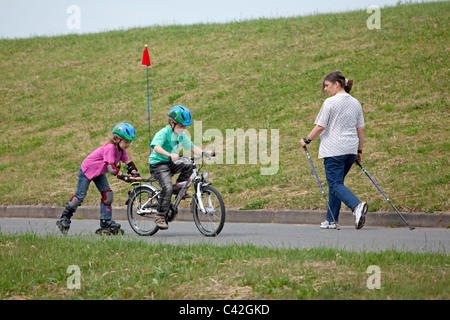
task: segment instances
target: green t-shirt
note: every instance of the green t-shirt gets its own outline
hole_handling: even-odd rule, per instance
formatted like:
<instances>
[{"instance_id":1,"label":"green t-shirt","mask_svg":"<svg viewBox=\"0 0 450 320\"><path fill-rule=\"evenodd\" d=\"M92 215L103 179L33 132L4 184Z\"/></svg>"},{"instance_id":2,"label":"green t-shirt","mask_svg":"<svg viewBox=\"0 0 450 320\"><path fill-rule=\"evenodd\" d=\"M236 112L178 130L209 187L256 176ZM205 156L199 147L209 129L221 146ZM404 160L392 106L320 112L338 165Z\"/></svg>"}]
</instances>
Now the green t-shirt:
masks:
<instances>
[{"instance_id":1,"label":"green t-shirt","mask_svg":"<svg viewBox=\"0 0 450 320\"><path fill-rule=\"evenodd\" d=\"M153 139L151 143L151 148L154 148L156 146L160 146L166 151L170 153L178 153L181 148L188 150L194 147L194 145L184 131L180 136L171 130L170 124L165 127L157 132ZM153 151L149 158L149 164L155 164L161 162L169 162L168 157L161 155L154 151Z\"/></svg>"}]
</instances>

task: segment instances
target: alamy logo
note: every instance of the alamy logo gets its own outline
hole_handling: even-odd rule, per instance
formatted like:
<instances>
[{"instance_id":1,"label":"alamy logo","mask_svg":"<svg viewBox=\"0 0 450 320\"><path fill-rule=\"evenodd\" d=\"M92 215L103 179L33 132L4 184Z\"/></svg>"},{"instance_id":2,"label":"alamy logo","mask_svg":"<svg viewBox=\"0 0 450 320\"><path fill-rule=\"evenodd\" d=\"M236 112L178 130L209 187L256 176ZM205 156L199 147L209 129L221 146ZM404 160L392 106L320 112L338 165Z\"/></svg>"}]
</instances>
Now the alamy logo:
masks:
<instances>
[{"instance_id":1,"label":"alamy logo","mask_svg":"<svg viewBox=\"0 0 450 320\"><path fill-rule=\"evenodd\" d=\"M380 267L375 265L370 265L367 269L366 273L371 274L368 278L366 282L366 285L369 290L377 289L381 289L381 271Z\"/></svg>"},{"instance_id":2,"label":"alamy logo","mask_svg":"<svg viewBox=\"0 0 450 320\"><path fill-rule=\"evenodd\" d=\"M66 12L66 13L71 15L66 19L66 25L69 30L77 30L81 29L81 10L79 6L75 5L71 5L67 7Z\"/></svg>"},{"instance_id":3,"label":"alamy logo","mask_svg":"<svg viewBox=\"0 0 450 320\"><path fill-rule=\"evenodd\" d=\"M220 164L242 164L261 165L260 169L261 175L275 175L279 169L279 129L258 129L250 128L246 130L241 128L235 129L225 129L225 137L220 129L208 129L203 133L202 121L193 121L193 137L192 142L204 150L213 150L217 153L215 163ZM187 129L184 133L191 139L191 132ZM178 140L176 136L171 139ZM205 146L204 142L209 142Z\"/></svg>"},{"instance_id":4,"label":"alamy logo","mask_svg":"<svg viewBox=\"0 0 450 320\"><path fill-rule=\"evenodd\" d=\"M367 27L369 30L376 29L381 29L381 13L380 8L376 5L372 5L367 8L367 12L368 14L373 13L367 20L366 23Z\"/></svg>"},{"instance_id":5,"label":"alamy logo","mask_svg":"<svg viewBox=\"0 0 450 320\"><path fill-rule=\"evenodd\" d=\"M67 269L67 274L71 275L67 278L67 288L71 290L76 289L81 289L81 271L79 266L75 265L70 265Z\"/></svg>"}]
</instances>

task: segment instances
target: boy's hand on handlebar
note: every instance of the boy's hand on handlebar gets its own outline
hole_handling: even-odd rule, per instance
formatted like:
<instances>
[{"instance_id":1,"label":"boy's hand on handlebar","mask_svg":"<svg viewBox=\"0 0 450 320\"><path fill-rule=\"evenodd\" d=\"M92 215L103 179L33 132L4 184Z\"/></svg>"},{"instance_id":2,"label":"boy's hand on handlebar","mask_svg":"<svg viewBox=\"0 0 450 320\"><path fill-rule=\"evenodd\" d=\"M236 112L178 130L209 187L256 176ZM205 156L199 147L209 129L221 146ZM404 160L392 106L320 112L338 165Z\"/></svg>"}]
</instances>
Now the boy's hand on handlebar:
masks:
<instances>
[{"instance_id":1,"label":"boy's hand on handlebar","mask_svg":"<svg viewBox=\"0 0 450 320\"><path fill-rule=\"evenodd\" d=\"M203 154L206 158L210 160L210 159L216 155L214 151L207 151L203 152Z\"/></svg>"},{"instance_id":2,"label":"boy's hand on handlebar","mask_svg":"<svg viewBox=\"0 0 450 320\"><path fill-rule=\"evenodd\" d=\"M179 155L174 153L172 153L171 155L170 153L170 158L172 162L174 162L178 160L179 159Z\"/></svg>"}]
</instances>

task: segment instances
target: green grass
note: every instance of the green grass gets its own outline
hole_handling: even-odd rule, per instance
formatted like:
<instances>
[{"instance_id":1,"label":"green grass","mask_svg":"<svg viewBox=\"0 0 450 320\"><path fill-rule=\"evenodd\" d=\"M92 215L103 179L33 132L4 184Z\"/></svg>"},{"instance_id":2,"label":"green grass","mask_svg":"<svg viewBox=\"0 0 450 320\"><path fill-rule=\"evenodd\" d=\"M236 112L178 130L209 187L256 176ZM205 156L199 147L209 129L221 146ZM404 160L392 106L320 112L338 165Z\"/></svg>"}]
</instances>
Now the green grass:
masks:
<instances>
[{"instance_id":1,"label":"green grass","mask_svg":"<svg viewBox=\"0 0 450 320\"><path fill-rule=\"evenodd\" d=\"M367 30L366 21L370 15L364 10L354 12L282 19L263 19L237 23L143 28L95 34L8 40L0 40L0 93L2 117L0 121L0 204L63 205L75 191L78 169L83 159L109 137L114 125L121 121L129 122L137 129L139 140L132 145L130 154L144 174L148 175L148 134L145 66L140 65L144 45L148 43L152 64L150 71L150 98L153 134L165 125L168 109L176 103L190 107L195 120L203 120L203 130L219 129L225 137L226 129L280 129L280 168L275 176L260 176L260 164L217 164L209 167L215 187L220 190L228 207L310 209L326 209L305 154L298 146L298 140L308 134L324 99L320 97L321 81L330 71L339 70L356 81L352 94L362 103L366 122L366 142L363 165L401 211L449 212L449 98L448 91L450 2L410 4L381 9L381 30ZM356 168L348 175L347 184L361 199L368 200L372 211L391 210L389 205L360 170ZM127 185L116 179L110 179L115 195L115 205L124 205ZM317 158L319 141L314 141L309 148L319 175L326 187L323 165ZM86 205L98 205L99 195L92 189L85 201ZM215 150L225 159L225 146Z\"/></svg>"},{"instance_id":2,"label":"green grass","mask_svg":"<svg viewBox=\"0 0 450 320\"><path fill-rule=\"evenodd\" d=\"M24 234L8 235L0 234L0 299L194 299L368 299L431 299L448 300L450 296L449 258L447 254L424 254L389 251L379 253L353 252L322 248L304 249L281 249L263 248L247 245L218 246L210 245L174 246L117 238L67 237L52 235L41 237L34 234ZM381 270L380 289L368 290L367 281L373 273L366 273L370 265L377 265ZM72 265L78 266L80 271L80 289L69 289L67 284L73 273L66 270Z\"/></svg>"}]
</instances>

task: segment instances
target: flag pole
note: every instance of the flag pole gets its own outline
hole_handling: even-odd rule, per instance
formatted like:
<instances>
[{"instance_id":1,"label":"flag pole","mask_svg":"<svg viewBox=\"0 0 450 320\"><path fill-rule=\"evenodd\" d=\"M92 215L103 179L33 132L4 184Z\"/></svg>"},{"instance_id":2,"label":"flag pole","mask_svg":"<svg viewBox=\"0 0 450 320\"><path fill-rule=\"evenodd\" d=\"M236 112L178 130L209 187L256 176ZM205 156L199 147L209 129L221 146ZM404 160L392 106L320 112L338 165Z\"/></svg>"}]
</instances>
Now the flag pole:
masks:
<instances>
[{"instance_id":1,"label":"flag pole","mask_svg":"<svg viewBox=\"0 0 450 320\"><path fill-rule=\"evenodd\" d=\"M148 112L148 116L149 134L149 149L151 155L151 133L150 118L150 114L149 97L149 88L148 71L148 66L146 66L147 80L147 88Z\"/></svg>"},{"instance_id":2,"label":"flag pole","mask_svg":"<svg viewBox=\"0 0 450 320\"><path fill-rule=\"evenodd\" d=\"M148 72L148 68L151 64L148 51L148 46L146 43L144 52L143 54L142 65L146 65L147 86L147 92L148 112L148 116L149 136L149 151L151 155L151 134L150 115L149 95L149 85Z\"/></svg>"}]
</instances>

